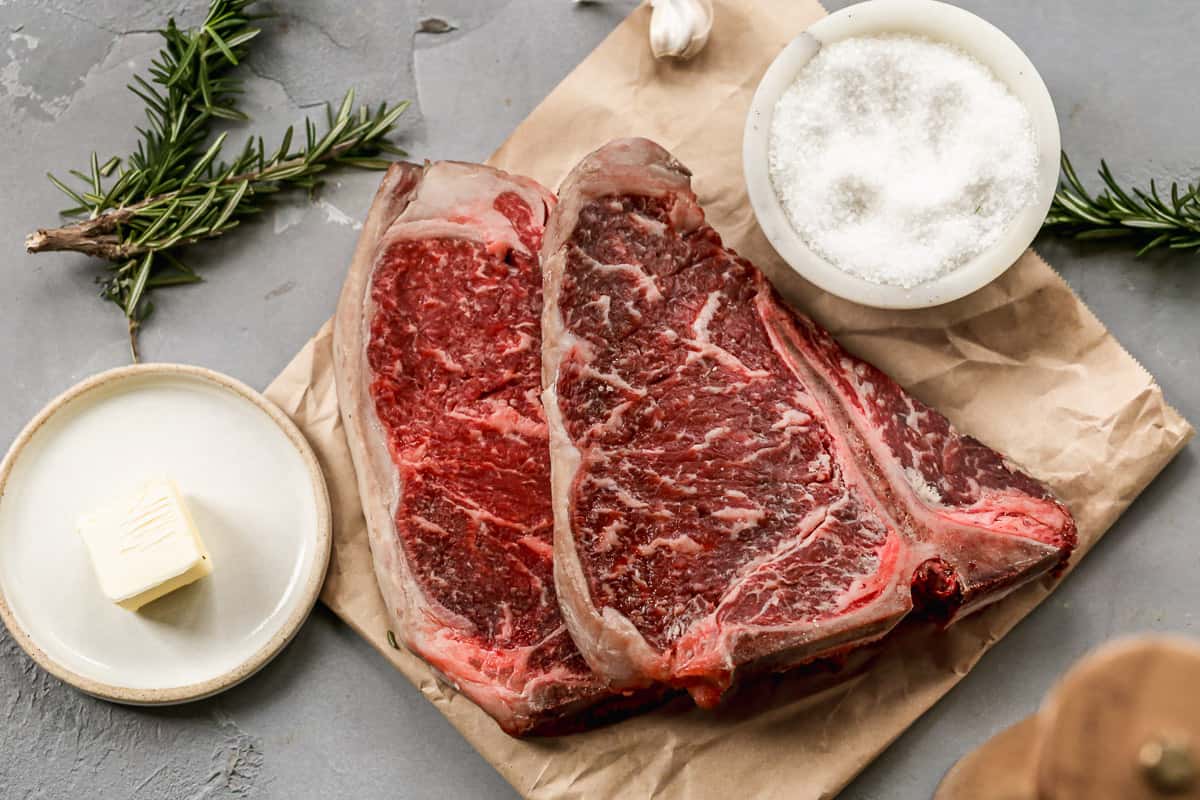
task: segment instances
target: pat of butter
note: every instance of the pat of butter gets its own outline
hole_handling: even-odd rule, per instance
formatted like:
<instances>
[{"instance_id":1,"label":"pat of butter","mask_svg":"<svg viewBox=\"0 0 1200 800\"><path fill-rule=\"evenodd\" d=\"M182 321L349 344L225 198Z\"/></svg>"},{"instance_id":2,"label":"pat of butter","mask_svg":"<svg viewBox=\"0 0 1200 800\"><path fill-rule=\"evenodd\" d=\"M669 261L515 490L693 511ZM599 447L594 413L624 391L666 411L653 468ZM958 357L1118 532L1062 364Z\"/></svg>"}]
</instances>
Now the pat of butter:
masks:
<instances>
[{"instance_id":1,"label":"pat of butter","mask_svg":"<svg viewBox=\"0 0 1200 800\"><path fill-rule=\"evenodd\" d=\"M172 480L157 478L145 482L133 495L79 518L77 528L88 550L102 590L109 599L127 609L135 611L146 604L199 579L212 571L211 560L183 498Z\"/></svg>"}]
</instances>

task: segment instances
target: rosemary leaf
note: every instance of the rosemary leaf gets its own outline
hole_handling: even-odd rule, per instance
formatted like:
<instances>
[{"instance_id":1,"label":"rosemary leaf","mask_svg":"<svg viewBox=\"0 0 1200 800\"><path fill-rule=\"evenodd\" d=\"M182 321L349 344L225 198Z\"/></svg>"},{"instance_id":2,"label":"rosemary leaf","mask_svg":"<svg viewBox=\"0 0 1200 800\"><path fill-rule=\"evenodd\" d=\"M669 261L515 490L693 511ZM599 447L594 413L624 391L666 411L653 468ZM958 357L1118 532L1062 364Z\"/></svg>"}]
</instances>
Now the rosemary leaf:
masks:
<instances>
[{"instance_id":1,"label":"rosemary leaf","mask_svg":"<svg viewBox=\"0 0 1200 800\"><path fill-rule=\"evenodd\" d=\"M47 177L54 186L67 195L81 207L87 207L89 204L76 192L68 187L58 179L52 173L47 173Z\"/></svg>"},{"instance_id":2,"label":"rosemary leaf","mask_svg":"<svg viewBox=\"0 0 1200 800\"><path fill-rule=\"evenodd\" d=\"M129 292L126 307L126 315L131 319L135 319L138 306L149 279L154 257L154 252L148 252L144 257Z\"/></svg>"}]
</instances>

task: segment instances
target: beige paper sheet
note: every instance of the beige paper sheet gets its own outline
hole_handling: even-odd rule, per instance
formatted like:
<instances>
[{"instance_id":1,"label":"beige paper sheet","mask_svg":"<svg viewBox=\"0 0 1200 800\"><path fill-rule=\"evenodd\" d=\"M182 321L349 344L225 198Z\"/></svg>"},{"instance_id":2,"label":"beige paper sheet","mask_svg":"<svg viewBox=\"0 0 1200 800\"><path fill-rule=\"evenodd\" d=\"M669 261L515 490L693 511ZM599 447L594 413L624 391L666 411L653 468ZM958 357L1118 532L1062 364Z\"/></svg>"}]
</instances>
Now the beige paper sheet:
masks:
<instances>
[{"instance_id":1,"label":"beige paper sheet","mask_svg":"<svg viewBox=\"0 0 1200 800\"><path fill-rule=\"evenodd\" d=\"M744 116L758 78L785 43L824 13L815 0L718 0L711 45L686 66L656 63L647 49L648 8L639 8L537 108L493 158L495 164L554 186L579 157L613 137L637 134L655 138L693 169L700 199L725 241L765 270L788 298L827 326L849 349L882 367L923 400L947 414L959 428L1002 450L1054 488L1078 517L1081 557L1187 441L1192 429L1164 400L1158 387L1044 261L1030 251L999 281L959 302L920 312L892 312L862 308L823 294L788 271L757 230L743 185L739 154ZM966 673L985 651L1050 592L1050 582L1033 585L942 633L914 627L898 632L865 671L813 694L811 680L789 677L760 681L719 712L703 712L682 701L612 726L560 739L519 741L508 738L474 705L437 681L423 662L386 644L387 617L376 587L352 467L336 405L328 324L297 356L266 392L305 430L325 468L334 510L334 554L322 599L401 670L523 795L528 797L823 798L832 796Z\"/></svg>"}]
</instances>

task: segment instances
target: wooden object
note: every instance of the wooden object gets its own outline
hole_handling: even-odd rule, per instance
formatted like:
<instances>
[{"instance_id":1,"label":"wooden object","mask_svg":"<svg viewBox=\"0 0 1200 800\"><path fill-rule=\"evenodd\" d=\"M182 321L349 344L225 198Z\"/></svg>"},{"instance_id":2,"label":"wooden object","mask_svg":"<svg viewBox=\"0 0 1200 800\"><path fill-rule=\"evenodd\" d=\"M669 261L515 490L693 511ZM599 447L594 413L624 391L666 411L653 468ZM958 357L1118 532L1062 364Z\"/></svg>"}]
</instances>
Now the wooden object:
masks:
<instances>
[{"instance_id":1,"label":"wooden object","mask_svg":"<svg viewBox=\"0 0 1200 800\"><path fill-rule=\"evenodd\" d=\"M948 771L934 797L939 800L1200 800L1200 645L1181 638L1149 637L1118 642L1094 652L1072 669L1049 694L1038 713L997 735Z\"/></svg>"}]
</instances>

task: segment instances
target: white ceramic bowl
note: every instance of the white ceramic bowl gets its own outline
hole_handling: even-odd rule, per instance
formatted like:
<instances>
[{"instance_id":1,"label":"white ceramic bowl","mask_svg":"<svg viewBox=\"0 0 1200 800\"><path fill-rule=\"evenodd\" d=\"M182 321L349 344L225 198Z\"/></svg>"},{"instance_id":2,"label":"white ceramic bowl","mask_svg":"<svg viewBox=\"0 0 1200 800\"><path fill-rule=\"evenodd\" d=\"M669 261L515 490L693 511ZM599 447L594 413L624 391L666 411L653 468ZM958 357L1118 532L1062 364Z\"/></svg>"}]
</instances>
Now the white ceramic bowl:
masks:
<instances>
[{"instance_id":1,"label":"white ceramic bowl","mask_svg":"<svg viewBox=\"0 0 1200 800\"><path fill-rule=\"evenodd\" d=\"M774 60L757 88L746 123L743 145L743 164L750 200L761 228L780 256L803 277L830 293L867 306L902 309L928 307L958 299L988 284L1009 268L1033 241L1051 204L1059 177L1060 137L1057 116L1045 84L1029 59L1011 39L993 25L962 9L934 0L867 0L827 16L792 41ZM955 45L985 64L1028 108L1038 142L1039 170L1036 198L1019 213L993 246L951 273L909 289L874 283L844 272L813 252L794 230L772 184L768 169L769 141L772 118L777 101L822 45L852 37L886 33L909 33Z\"/></svg>"}]
</instances>

